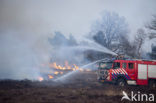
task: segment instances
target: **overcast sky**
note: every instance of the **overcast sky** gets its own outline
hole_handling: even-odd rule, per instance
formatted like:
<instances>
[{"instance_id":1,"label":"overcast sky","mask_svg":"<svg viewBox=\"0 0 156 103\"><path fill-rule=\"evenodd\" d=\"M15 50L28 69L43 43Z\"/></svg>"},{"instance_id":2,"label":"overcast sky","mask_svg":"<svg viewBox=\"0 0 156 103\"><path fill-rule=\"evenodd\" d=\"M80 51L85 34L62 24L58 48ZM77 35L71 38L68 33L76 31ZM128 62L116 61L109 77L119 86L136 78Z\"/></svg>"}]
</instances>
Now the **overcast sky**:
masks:
<instances>
[{"instance_id":1,"label":"overcast sky","mask_svg":"<svg viewBox=\"0 0 156 103\"><path fill-rule=\"evenodd\" d=\"M86 34L90 31L91 25L101 16L101 12L105 10L118 13L120 16L124 16L126 19L129 25L132 32L133 34L137 28L141 27L147 22L149 22L153 14L156 14L156 0L1 0L0 3L0 30L7 30L26 31L43 33L44 35L47 33L51 33L55 31L60 31L67 35L71 33L76 36L82 36Z\"/></svg>"}]
</instances>

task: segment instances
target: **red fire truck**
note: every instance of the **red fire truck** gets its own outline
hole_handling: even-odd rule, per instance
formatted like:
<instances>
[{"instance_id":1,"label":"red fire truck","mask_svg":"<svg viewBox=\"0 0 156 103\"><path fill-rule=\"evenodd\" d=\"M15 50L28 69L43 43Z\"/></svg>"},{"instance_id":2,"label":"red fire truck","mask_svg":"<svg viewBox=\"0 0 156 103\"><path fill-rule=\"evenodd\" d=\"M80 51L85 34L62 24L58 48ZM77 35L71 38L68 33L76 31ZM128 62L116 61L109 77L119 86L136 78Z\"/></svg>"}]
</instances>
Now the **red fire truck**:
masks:
<instances>
[{"instance_id":1,"label":"red fire truck","mask_svg":"<svg viewBox=\"0 0 156 103\"><path fill-rule=\"evenodd\" d=\"M117 84L121 86L125 86L126 84L141 85L148 85L154 87L156 87L156 61L140 60L110 60L108 61L103 61L99 63L98 72L98 80L102 82L112 82Z\"/></svg>"}]
</instances>

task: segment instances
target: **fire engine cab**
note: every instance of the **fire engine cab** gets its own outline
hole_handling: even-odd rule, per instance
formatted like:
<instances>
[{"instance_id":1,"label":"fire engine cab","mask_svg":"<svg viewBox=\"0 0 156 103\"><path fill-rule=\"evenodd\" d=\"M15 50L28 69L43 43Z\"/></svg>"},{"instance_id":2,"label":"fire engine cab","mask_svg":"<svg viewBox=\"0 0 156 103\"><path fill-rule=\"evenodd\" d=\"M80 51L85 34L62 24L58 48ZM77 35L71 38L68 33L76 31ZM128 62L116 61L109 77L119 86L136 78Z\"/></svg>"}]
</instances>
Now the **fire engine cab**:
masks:
<instances>
[{"instance_id":1,"label":"fire engine cab","mask_svg":"<svg viewBox=\"0 0 156 103\"><path fill-rule=\"evenodd\" d=\"M125 86L126 84L139 85L148 85L154 87L156 87L156 61L140 60L106 60L108 61L103 61L99 63L97 74L98 74L98 80L102 82L112 82L117 84L121 86Z\"/></svg>"}]
</instances>

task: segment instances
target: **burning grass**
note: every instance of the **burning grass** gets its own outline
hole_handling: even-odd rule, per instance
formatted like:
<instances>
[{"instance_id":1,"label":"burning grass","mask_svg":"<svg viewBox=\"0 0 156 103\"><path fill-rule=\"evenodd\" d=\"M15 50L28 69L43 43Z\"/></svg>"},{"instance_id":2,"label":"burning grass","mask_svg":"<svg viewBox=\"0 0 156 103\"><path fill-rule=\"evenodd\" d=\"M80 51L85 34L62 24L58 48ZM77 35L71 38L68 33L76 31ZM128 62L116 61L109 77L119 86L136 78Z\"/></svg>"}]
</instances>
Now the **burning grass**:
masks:
<instances>
[{"instance_id":1,"label":"burning grass","mask_svg":"<svg viewBox=\"0 0 156 103\"><path fill-rule=\"evenodd\" d=\"M64 64L61 65L56 63L57 62L54 62L46 64L41 64L40 69L41 74L45 75L37 78L39 79L37 80L41 81L45 80L46 78L46 80L55 79L72 71L77 71L82 72L91 71L91 69L87 68L81 68L75 64L69 65L68 61L65 61ZM45 68L50 68L48 69L50 70L45 73L41 73L43 72Z\"/></svg>"}]
</instances>

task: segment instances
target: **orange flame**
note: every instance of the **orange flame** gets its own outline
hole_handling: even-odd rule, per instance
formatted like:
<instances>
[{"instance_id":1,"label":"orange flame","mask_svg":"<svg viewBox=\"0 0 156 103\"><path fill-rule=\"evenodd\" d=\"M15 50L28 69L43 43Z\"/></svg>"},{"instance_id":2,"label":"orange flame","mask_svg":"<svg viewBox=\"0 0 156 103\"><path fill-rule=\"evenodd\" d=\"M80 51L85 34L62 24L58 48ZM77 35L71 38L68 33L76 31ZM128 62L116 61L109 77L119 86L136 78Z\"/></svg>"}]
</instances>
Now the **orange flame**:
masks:
<instances>
[{"instance_id":1,"label":"orange flame","mask_svg":"<svg viewBox=\"0 0 156 103\"><path fill-rule=\"evenodd\" d=\"M68 61L65 61L65 64L66 68L70 70L72 68L68 65Z\"/></svg>"},{"instance_id":2,"label":"orange flame","mask_svg":"<svg viewBox=\"0 0 156 103\"><path fill-rule=\"evenodd\" d=\"M81 67L79 70L79 71L83 72L84 71Z\"/></svg>"},{"instance_id":3,"label":"orange flame","mask_svg":"<svg viewBox=\"0 0 156 103\"><path fill-rule=\"evenodd\" d=\"M49 79L53 79L53 76L52 75L48 75Z\"/></svg>"},{"instance_id":4,"label":"orange flame","mask_svg":"<svg viewBox=\"0 0 156 103\"><path fill-rule=\"evenodd\" d=\"M71 66L69 66L68 61L65 61L65 66L57 65L56 62L52 63L49 63L49 67L52 68L58 69L61 70L71 70ZM74 68L73 66L72 70L77 70L79 67L74 64Z\"/></svg>"},{"instance_id":5,"label":"orange flame","mask_svg":"<svg viewBox=\"0 0 156 103\"><path fill-rule=\"evenodd\" d=\"M60 72L60 74L63 74L63 72Z\"/></svg>"},{"instance_id":6,"label":"orange flame","mask_svg":"<svg viewBox=\"0 0 156 103\"><path fill-rule=\"evenodd\" d=\"M51 79L55 78L56 75L60 74L61 75L65 73L64 71L76 71L77 70L81 72L87 71L91 71L91 69L86 69L88 68L85 69L81 68L75 64L71 65L70 66L67 60L66 62L65 60L64 65L59 65L55 62L47 64L49 65L45 64L41 64L41 67L45 67L46 65L50 67L48 68L52 68L51 69L49 72L49 74L53 73L55 75L48 75L48 78ZM37 78L40 80L38 81L42 81L45 79L42 77ZM52 70L53 69L55 70Z\"/></svg>"},{"instance_id":7,"label":"orange flame","mask_svg":"<svg viewBox=\"0 0 156 103\"><path fill-rule=\"evenodd\" d=\"M54 72L55 76L56 75L60 73L57 71Z\"/></svg>"},{"instance_id":8,"label":"orange flame","mask_svg":"<svg viewBox=\"0 0 156 103\"><path fill-rule=\"evenodd\" d=\"M91 71L91 69L86 69L86 71Z\"/></svg>"},{"instance_id":9,"label":"orange flame","mask_svg":"<svg viewBox=\"0 0 156 103\"><path fill-rule=\"evenodd\" d=\"M85 71L92 71L89 69L84 69L80 68L75 64L73 64L72 68L70 65L69 67L68 61L65 61L65 66L57 65L57 63L56 62L50 63L49 62L49 67L52 68L60 70L69 70L76 71L74 70ZM59 72L55 72L53 73L57 75L58 73ZM64 73L59 73L62 74Z\"/></svg>"},{"instance_id":10,"label":"orange flame","mask_svg":"<svg viewBox=\"0 0 156 103\"><path fill-rule=\"evenodd\" d=\"M43 77L38 77L38 79L40 82L44 80Z\"/></svg>"},{"instance_id":11,"label":"orange flame","mask_svg":"<svg viewBox=\"0 0 156 103\"><path fill-rule=\"evenodd\" d=\"M58 65L56 62L48 63L49 64L45 63L40 65L41 69L42 68L48 67L52 69L49 70L45 72L49 75L47 75L49 79L52 79L56 77L64 74L70 71L74 71L87 72L91 71L91 69L85 68L85 69L80 67L75 64L69 65L70 63L69 64L67 60L66 62L65 60L64 65ZM38 79L40 82L44 80L44 78L42 77L38 77ZM46 70L44 69L43 69L41 70Z\"/></svg>"}]
</instances>

